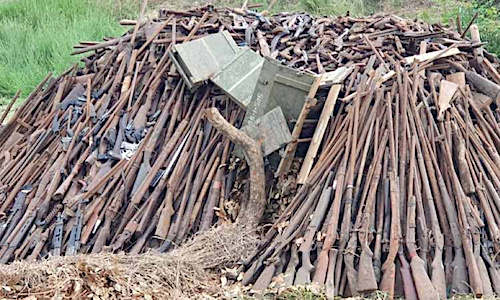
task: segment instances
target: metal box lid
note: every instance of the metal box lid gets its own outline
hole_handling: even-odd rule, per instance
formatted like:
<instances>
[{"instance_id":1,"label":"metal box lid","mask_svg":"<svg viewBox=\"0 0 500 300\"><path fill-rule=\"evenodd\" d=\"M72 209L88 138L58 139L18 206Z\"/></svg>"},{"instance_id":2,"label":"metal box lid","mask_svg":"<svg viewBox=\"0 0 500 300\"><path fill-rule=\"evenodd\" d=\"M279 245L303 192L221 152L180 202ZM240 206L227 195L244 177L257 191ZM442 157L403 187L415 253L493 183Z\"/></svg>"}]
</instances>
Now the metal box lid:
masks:
<instances>
[{"instance_id":1,"label":"metal box lid","mask_svg":"<svg viewBox=\"0 0 500 300\"><path fill-rule=\"evenodd\" d=\"M281 107L285 119L289 122L298 117L315 78L313 74L303 72L283 65L278 61L272 58L266 57L250 103L248 106L243 125L254 123L260 117L277 106Z\"/></svg>"},{"instance_id":2,"label":"metal box lid","mask_svg":"<svg viewBox=\"0 0 500 300\"><path fill-rule=\"evenodd\" d=\"M193 90L197 88L229 62L232 61L235 55L240 50L228 31L224 31L218 33L209 35L205 37L181 44L174 45L169 52L169 55L179 72L185 81L189 89Z\"/></svg>"},{"instance_id":3,"label":"metal box lid","mask_svg":"<svg viewBox=\"0 0 500 300\"><path fill-rule=\"evenodd\" d=\"M261 147L264 157L279 149L284 145L288 143L293 139L282 111L280 107L276 107L256 120L253 124L249 124L241 128L241 131L246 133L255 140L261 143ZM236 154L240 156L242 151L238 148Z\"/></svg>"},{"instance_id":4,"label":"metal box lid","mask_svg":"<svg viewBox=\"0 0 500 300\"><path fill-rule=\"evenodd\" d=\"M219 72L214 75L211 79L217 86L227 94L239 105L243 108L246 109L250 103L265 59L258 54L247 47L245 47L237 53L229 63L222 68Z\"/></svg>"}]
</instances>

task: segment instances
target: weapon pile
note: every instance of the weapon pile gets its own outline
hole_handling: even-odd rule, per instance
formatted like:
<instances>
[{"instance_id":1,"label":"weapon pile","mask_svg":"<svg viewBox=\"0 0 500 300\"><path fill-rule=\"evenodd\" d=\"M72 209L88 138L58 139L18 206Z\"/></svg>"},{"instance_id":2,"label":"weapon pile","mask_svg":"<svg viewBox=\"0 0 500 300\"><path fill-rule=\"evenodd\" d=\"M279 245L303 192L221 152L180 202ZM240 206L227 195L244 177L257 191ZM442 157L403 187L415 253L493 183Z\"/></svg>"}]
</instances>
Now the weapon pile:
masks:
<instances>
[{"instance_id":1,"label":"weapon pile","mask_svg":"<svg viewBox=\"0 0 500 300\"><path fill-rule=\"evenodd\" d=\"M121 37L98 43L82 42L74 53L95 52L82 60L85 66L72 68L57 78L47 76L0 131L1 194L0 261L106 251L138 253L153 247L165 251L194 232L206 230L216 222L235 219L238 213L225 212L235 181L235 170L229 167L232 145L203 116L203 108L216 106L231 123L239 127L245 112L209 83L191 94L166 53L172 46L227 29L238 44L245 44L264 56L272 57L291 67L319 74L293 127L292 142L288 144L277 167L272 198L291 177L299 186L292 201L267 233L254 253L242 263L243 282L261 290L273 283L288 285L314 282L325 286L329 297L355 295L379 289L411 299L445 298L455 292L472 292L478 295L500 292L500 282L495 253L500 250L500 168L500 134L498 104L500 93L497 59L483 49L476 26L470 24L458 31L392 16L314 18L306 14L281 13L268 18L254 12L206 7L189 11L161 11L159 18L146 23L130 22L135 28ZM345 67L344 82L325 85L323 73ZM294 159L301 166L298 174L289 173ZM302 162L299 144L310 143ZM473 38L464 37L470 29ZM244 201L238 211L244 212Z\"/></svg>"},{"instance_id":2,"label":"weapon pile","mask_svg":"<svg viewBox=\"0 0 500 300\"><path fill-rule=\"evenodd\" d=\"M82 59L85 65L82 69L76 66L57 78L46 77L2 129L0 134L2 159L1 180L3 189L0 211L4 216L0 232L1 246L0 261L5 263L13 259L34 259L50 255L69 255L124 250L131 253L138 253L147 248L158 248L165 252L174 243L180 243L192 232L207 230L218 217L231 218L223 209L232 185L231 175L226 174L232 145L202 117L203 108L216 105L233 125L241 121L243 110L208 85L191 94L172 65L166 50L177 41L186 41L219 30L207 17L216 15L201 11L192 13L170 13L146 24L142 24L120 38L109 40L102 43L81 43L75 53L97 50L94 54ZM203 20L189 22L190 15L203 14ZM175 34L167 33L176 28Z\"/></svg>"},{"instance_id":3,"label":"weapon pile","mask_svg":"<svg viewBox=\"0 0 500 300\"><path fill-rule=\"evenodd\" d=\"M334 84L329 90L319 118L309 115L317 124L296 180L301 185L292 201L264 237L259 247L241 266L243 284L253 284L253 289L260 290L269 286L316 283L325 287L328 297L358 295L380 290L409 299L444 299L455 293L471 293L490 296L500 292L500 282L496 254L500 249L499 231L500 213L499 191L500 134L498 105L500 88L498 59L481 48L477 27L473 25L460 32L449 31L441 27L399 19L393 16L381 16L367 19L339 18L334 21L332 36L324 36L331 29L318 18L304 26L304 36L289 46L311 69L320 73L324 66L349 67L353 70L342 84ZM311 105L306 103L294 129L294 142L299 137L296 130L304 121ZM287 145L282 162L295 152L296 142ZM463 38L470 28L473 40ZM278 169L278 176L286 176L286 170ZM260 40L261 51L268 41ZM308 96L316 97L313 90ZM287 51L280 50L278 57Z\"/></svg>"}]
</instances>

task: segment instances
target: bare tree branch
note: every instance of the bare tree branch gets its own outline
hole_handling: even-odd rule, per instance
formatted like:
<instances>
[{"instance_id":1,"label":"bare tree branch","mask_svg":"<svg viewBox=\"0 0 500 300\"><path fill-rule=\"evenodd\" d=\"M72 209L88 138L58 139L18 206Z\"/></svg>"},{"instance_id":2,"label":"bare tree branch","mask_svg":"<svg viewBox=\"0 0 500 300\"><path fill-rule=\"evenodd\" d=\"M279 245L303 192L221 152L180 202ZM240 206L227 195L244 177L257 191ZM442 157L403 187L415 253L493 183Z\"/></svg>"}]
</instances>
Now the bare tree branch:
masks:
<instances>
[{"instance_id":1,"label":"bare tree branch","mask_svg":"<svg viewBox=\"0 0 500 300\"><path fill-rule=\"evenodd\" d=\"M265 178L263 158L259 143L243 132L239 130L229 123L224 118L216 108L206 108L204 113L208 120L212 123L213 127L220 131L234 143L243 149L250 171L250 197L246 210L241 212L238 217L238 222L245 226L254 226L258 224L263 214L266 202L265 191Z\"/></svg>"}]
</instances>

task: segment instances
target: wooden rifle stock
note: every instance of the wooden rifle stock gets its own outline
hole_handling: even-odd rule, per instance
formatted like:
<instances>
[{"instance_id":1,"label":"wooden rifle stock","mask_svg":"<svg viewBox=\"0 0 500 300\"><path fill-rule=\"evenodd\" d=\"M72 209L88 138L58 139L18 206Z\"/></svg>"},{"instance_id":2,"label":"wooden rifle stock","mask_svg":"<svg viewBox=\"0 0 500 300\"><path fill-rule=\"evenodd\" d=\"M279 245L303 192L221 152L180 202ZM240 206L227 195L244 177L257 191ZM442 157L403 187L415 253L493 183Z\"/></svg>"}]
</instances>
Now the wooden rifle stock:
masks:
<instances>
[{"instance_id":1,"label":"wooden rifle stock","mask_svg":"<svg viewBox=\"0 0 500 300\"><path fill-rule=\"evenodd\" d=\"M312 281L316 283L322 284L325 282L328 265L328 257L329 251L333 245L335 241L337 233L336 234L336 229L338 226L338 220L340 212L341 198L342 197L347 159L344 159L336 175L336 179L337 185L335 192L335 194L331 208L333 212L330 220L328 221L327 234L326 238L324 242L323 247L317 259L317 266Z\"/></svg>"},{"instance_id":2,"label":"wooden rifle stock","mask_svg":"<svg viewBox=\"0 0 500 300\"><path fill-rule=\"evenodd\" d=\"M392 169L389 172L390 189L391 211L391 228L390 237L389 253L382 267L382 273L383 271L382 279L379 286L380 290L388 292L391 299L394 297L394 288L396 272L396 267L394 261L398 250L399 242L399 207L397 185L396 178L394 173Z\"/></svg>"}]
</instances>

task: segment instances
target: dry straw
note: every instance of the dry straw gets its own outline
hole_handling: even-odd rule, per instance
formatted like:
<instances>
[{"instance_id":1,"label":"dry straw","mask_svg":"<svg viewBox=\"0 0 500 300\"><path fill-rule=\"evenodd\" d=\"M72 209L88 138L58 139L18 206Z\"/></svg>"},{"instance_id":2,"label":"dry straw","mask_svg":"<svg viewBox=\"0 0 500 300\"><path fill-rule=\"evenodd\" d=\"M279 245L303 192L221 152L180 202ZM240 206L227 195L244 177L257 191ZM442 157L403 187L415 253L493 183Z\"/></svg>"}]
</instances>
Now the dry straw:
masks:
<instances>
[{"instance_id":1,"label":"dry straw","mask_svg":"<svg viewBox=\"0 0 500 300\"><path fill-rule=\"evenodd\" d=\"M150 252L140 255L111 254L83 255L71 257L53 257L47 260L33 263L24 261L5 266L0 271L0 283L2 287L0 294L1 298L58 299L129 299L134 298L157 299L165 299L189 297L195 293L206 292L217 293L219 288L217 270L233 265L255 248L258 241L254 233L255 229L245 229L235 225L216 227L196 236L177 249L165 254Z\"/></svg>"}]
</instances>

